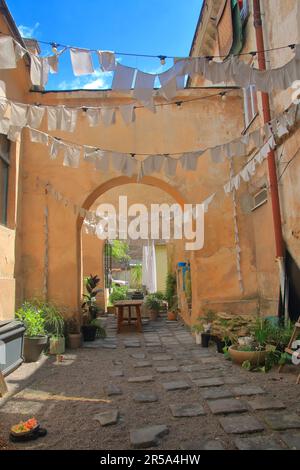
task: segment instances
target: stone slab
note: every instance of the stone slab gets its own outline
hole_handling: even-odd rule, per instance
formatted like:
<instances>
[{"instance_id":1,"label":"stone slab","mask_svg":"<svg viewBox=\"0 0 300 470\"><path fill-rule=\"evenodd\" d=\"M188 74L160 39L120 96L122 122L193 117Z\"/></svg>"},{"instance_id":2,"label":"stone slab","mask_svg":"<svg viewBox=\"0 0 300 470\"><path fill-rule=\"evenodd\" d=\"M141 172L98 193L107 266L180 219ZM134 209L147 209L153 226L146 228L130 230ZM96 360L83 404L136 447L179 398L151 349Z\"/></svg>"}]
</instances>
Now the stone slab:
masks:
<instances>
[{"instance_id":1,"label":"stone slab","mask_svg":"<svg viewBox=\"0 0 300 470\"><path fill-rule=\"evenodd\" d=\"M142 345L138 342L124 341L124 344L125 348L140 348L141 346Z\"/></svg>"},{"instance_id":2,"label":"stone slab","mask_svg":"<svg viewBox=\"0 0 300 470\"><path fill-rule=\"evenodd\" d=\"M240 385L242 386L233 387L233 391L236 396L247 396L265 394L266 392L261 387L257 386L245 385Z\"/></svg>"},{"instance_id":3,"label":"stone slab","mask_svg":"<svg viewBox=\"0 0 300 470\"><path fill-rule=\"evenodd\" d=\"M243 412L248 411L247 405L239 400L234 398L226 398L224 399L212 400L208 400L207 403L210 409L213 414L222 414L239 413Z\"/></svg>"},{"instance_id":4,"label":"stone slab","mask_svg":"<svg viewBox=\"0 0 300 470\"><path fill-rule=\"evenodd\" d=\"M235 416L228 416L219 418L220 423L225 432L229 434L245 434L263 431L264 427L254 416L247 414L243 415Z\"/></svg>"},{"instance_id":5,"label":"stone slab","mask_svg":"<svg viewBox=\"0 0 300 470\"><path fill-rule=\"evenodd\" d=\"M233 392L227 388L221 387L210 387L208 388L203 388L201 391L201 398L213 400L223 398L228 398L233 397Z\"/></svg>"},{"instance_id":6,"label":"stone slab","mask_svg":"<svg viewBox=\"0 0 300 470\"><path fill-rule=\"evenodd\" d=\"M204 440L196 441L189 441L180 445L180 449L183 450L207 450L214 451L225 450L224 446L223 446L222 442L221 442L217 440L208 440L202 439Z\"/></svg>"},{"instance_id":7,"label":"stone slab","mask_svg":"<svg viewBox=\"0 0 300 470\"><path fill-rule=\"evenodd\" d=\"M284 404L280 401L271 397L266 397L260 396L256 398L248 401L249 404L253 410L267 410L282 409L286 408Z\"/></svg>"},{"instance_id":8,"label":"stone slab","mask_svg":"<svg viewBox=\"0 0 300 470\"><path fill-rule=\"evenodd\" d=\"M166 391L184 390L187 389L191 388L190 384L187 382L183 380L177 380L179 381L175 381L162 383L162 385Z\"/></svg>"},{"instance_id":9,"label":"stone slab","mask_svg":"<svg viewBox=\"0 0 300 470\"><path fill-rule=\"evenodd\" d=\"M124 372L121 370L113 370L109 372L110 377L122 377L124 376Z\"/></svg>"},{"instance_id":10,"label":"stone slab","mask_svg":"<svg viewBox=\"0 0 300 470\"><path fill-rule=\"evenodd\" d=\"M128 378L128 382L131 383L141 383L150 382L154 380L152 375L144 375L146 376L142 376L132 377Z\"/></svg>"},{"instance_id":11,"label":"stone slab","mask_svg":"<svg viewBox=\"0 0 300 470\"><path fill-rule=\"evenodd\" d=\"M283 441L287 446L289 449L294 450L300 450L300 432L286 431L288 432L281 433L280 436Z\"/></svg>"},{"instance_id":12,"label":"stone slab","mask_svg":"<svg viewBox=\"0 0 300 470\"><path fill-rule=\"evenodd\" d=\"M139 368L152 367L152 363L149 361L140 361L135 364L134 363L134 368Z\"/></svg>"},{"instance_id":13,"label":"stone slab","mask_svg":"<svg viewBox=\"0 0 300 470\"><path fill-rule=\"evenodd\" d=\"M225 384L228 385L242 385L246 383L246 382L245 378L241 377L229 376L225 376L224 379Z\"/></svg>"},{"instance_id":14,"label":"stone slab","mask_svg":"<svg viewBox=\"0 0 300 470\"><path fill-rule=\"evenodd\" d=\"M300 416L293 412L274 412L265 414L263 418L268 426L275 430L299 429L300 429Z\"/></svg>"},{"instance_id":15,"label":"stone slab","mask_svg":"<svg viewBox=\"0 0 300 470\"><path fill-rule=\"evenodd\" d=\"M262 435L257 436L246 437L242 437L244 438L239 437L234 440L235 445L238 450L243 450L247 451L256 450L283 450L283 447L273 437Z\"/></svg>"},{"instance_id":16,"label":"stone slab","mask_svg":"<svg viewBox=\"0 0 300 470\"><path fill-rule=\"evenodd\" d=\"M165 354L156 354L152 356L153 361L169 361L173 359L173 357L169 355Z\"/></svg>"},{"instance_id":17,"label":"stone slab","mask_svg":"<svg viewBox=\"0 0 300 470\"><path fill-rule=\"evenodd\" d=\"M174 366L163 366L159 367L156 367L156 371L159 373L174 373L179 371L178 367Z\"/></svg>"},{"instance_id":18,"label":"stone slab","mask_svg":"<svg viewBox=\"0 0 300 470\"><path fill-rule=\"evenodd\" d=\"M197 404L181 404L177 405L175 404L173 405L169 405L173 417L192 417L204 415L206 414L203 407L201 405Z\"/></svg>"},{"instance_id":19,"label":"stone slab","mask_svg":"<svg viewBox=\"0 0 300 470\"><path fill-rule=\"evenodd\" d=\"M132 447L136 449L152 447L153 446L157 446L160 438L168 434L170 429L165 425L157 425L155 426L151 426L142 428L135 430L130 430L130 442Z\"/></svg>"},{"instance_id":20,"label":"stone slab","mask_svg":"<svg viewBox=\"0 0 300 470\"><path fill-rule=\"evenodd\" d=\"M142 353L132 353L130 356L135 359L140 360L142 360L146 358L146 354Z\"/></svg>"},{"instance_id":21,"label":"stone slab","mask_svg":"<svg viewBox=\"0 0 300 470\"><path fill-rule=\"evenodd\" d=\"M108 396L121 395L123 393L120 387L115 384L111 383L112 384L108 384L105 388L106 393Z\"/></svg>"},{"instance_id":22,"label":"stone slab","mask_svg":"<svg viewBox=\"0 0 300 470\"><path fill-rule=\"evenodd\" d=\"M102 426L107 426L116 424L118 421L119 415L119 411L117 410L111 410L101 413L98 414L94 416L94 420L97 420L101 425Z\"/></svg>"},{"instance_id":23,"label":"stone slab","mask_svg":"<svg viewBox=\"0 0 300 470\"><path fill-rule=\"evenodd\" d=\"M135 402L144 403L158 402L158 397L156 393L154 392L148 391L144 391L142 392L138 392L134 394L133 399Z\"/></svg>"},{"instance_id":24,"label":"stone slab","mask_svg":"<svg viewBox=\"0 0 300 470\"><path fill-rule=\"evenodd\" d=\"M213 377L211 378L207 378L195 379L194 378L193 383L199 387L215 387L224 385L224 380L218 377Z\"/></svg>"}]
</instances>

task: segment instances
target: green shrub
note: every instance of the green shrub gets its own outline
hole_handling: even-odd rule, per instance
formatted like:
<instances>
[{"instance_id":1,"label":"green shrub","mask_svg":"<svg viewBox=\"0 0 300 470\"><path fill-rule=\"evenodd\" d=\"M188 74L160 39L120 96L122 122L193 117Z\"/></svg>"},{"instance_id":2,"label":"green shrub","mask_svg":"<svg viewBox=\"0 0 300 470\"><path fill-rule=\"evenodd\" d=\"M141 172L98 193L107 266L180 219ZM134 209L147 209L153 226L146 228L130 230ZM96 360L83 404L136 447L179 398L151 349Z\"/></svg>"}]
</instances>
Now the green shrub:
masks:
<instances>
[{"instance_id":1,"label":"green shrub","mask_svg":"<svg viewBox=\"0 0 300 470\"><path fill-rule=\"evenodd\" d=\"M128 296L128 286L113 286L112 292L111 293L109 297L109 300L112 305L116 302L119 301L126 300Z\"/></svg>"},{"instance_id":2,"label":"green shrub","mask_svg":"<svg viewBox=\"0 0 300 470\"><path fill-rule=\"evenodd\" d=\"M45 325L46 321L45 315L43 309L35 302L31 302L27 301L23 303L21 308L17 310L16 314L16 318L17 318L24 323L26 330L25 336L32 337L43 335L47 334L46 333Z\"/></svg>"}]
</instances>

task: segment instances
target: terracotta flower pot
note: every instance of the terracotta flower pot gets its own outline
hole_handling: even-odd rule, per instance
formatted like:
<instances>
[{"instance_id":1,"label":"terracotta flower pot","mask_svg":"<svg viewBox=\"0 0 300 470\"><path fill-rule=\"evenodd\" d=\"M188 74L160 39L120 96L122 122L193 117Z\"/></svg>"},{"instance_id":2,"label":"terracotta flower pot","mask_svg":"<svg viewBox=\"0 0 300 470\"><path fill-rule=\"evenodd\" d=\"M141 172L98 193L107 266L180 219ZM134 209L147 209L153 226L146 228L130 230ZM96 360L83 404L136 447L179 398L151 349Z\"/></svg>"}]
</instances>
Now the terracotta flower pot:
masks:
<instances>
[{"instance_id":1,"label":"terracotta flower pot","mask_svg":"<svg viewBox=\"0 0 300 470\"><path fill-rule=\"evenodd\" d=\"M168 311L167 315L168 321L176 321L177 319L177 315L176 313L172 311Z\"/></svg>"},{"instance_id":2,"label":"terracotta flower pot","mask_svg":"<svg viewBox=\"0 0 300 470\"><path fill-rule=\"evenodd\" d=\"M267 351L263 350L264 351L240 351L236 349L236 345L235 347L234 345L229 347L228 351L231 358L234 363L241 365L246 361L249 361L252 366L256 366L263 365L265 362Z\"/></svg>"},{"instance_id":3,"label":"terracotta flower pot","mask_svg":"<svg viewBox=\"0 0 300 470\"><path fill-rule=\"evenodd\" d=\"M24 339L24 358L25 362L37 362L39 359L42 353L46 348L48 343L48 338L47 336L43 336L29 337L25 336Z\"/></svg>"}]
</instances>

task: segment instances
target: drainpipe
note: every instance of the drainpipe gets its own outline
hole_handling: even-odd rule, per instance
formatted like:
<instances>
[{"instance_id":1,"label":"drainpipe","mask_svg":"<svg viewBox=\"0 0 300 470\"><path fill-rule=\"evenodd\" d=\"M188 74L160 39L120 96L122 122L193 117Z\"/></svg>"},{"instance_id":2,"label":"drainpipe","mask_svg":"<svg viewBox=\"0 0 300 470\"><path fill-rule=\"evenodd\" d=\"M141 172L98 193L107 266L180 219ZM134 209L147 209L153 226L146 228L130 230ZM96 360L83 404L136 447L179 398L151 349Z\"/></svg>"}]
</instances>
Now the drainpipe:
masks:
<instances>
[{"instance_id":1,"label":"drainpipe","mask_svg":"<svg viewBox=\"0 0 300 470\"><path fill-rule=\"evenodd\" d=\"M285 299L285 277L284 254L284 244L282 232L281 214L279 197L277 173L276 168L276 158L274 150L271 150L267 157L272 208L273 222L275 240L276 254L276 260L278 261L281 293L282 299ZM259 70L266 70L266 62L264 50L264 40L260 4L260 0L253 0L254 24L256 35L256 40L258 55L258 60ZM270 103L268 93L263 92L261 93L264 124L271 120ZM285 318L288 319L288 313L284 305L285 314Z\"/></svg>"}]
</instances>

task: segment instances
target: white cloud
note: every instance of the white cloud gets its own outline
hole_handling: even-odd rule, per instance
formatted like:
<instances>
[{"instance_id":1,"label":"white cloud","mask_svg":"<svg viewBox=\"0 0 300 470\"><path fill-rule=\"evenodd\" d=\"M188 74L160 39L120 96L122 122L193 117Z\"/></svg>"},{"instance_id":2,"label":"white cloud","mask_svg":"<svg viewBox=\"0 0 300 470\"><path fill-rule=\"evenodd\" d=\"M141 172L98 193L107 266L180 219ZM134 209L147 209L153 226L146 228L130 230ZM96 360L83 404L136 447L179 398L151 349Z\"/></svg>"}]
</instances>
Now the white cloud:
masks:
<instances>
[{"instance_id":1,"label":"white cloud","mask_svg":"<svg viewBox=\"0 0 300 470\"><path fill-rule=\"evenodd\" d=\"M65 80L58 84L58 89L62 90L83 89L89 90L94 89L106 89L111 86L112 74L111 72L101 72L100 70L96 70L94 74L89 76L81 77L77 77L69 81Z\"/></svg>"},{"instance_id":2,"label":"white cloud","mask_svg":"<svg viewBox=\"0 0 300 470\"><path fill-rule=\"evenodd\" d=\"M20 33L22 37L28 38L32 38L37 29L39 28L40 24L39 22L36 22L34 26L30 27L31 26L19 25L18 28Z\"/></svg>"}]
</instances>

